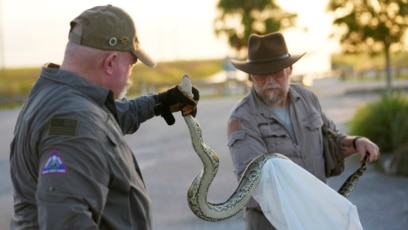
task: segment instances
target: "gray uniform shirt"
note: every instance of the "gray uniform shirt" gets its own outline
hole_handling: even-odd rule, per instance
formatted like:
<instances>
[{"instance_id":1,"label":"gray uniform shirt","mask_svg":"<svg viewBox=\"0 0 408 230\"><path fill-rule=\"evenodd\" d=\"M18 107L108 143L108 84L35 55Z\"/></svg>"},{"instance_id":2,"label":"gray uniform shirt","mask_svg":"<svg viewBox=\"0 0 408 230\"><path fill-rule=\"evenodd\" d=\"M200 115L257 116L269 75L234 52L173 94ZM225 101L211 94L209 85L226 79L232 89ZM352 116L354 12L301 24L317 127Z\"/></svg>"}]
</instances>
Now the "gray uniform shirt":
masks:
<instances>
[{"instance_id":1,"label":"gray uniform shirt","mask_svg":"<svg viewBox=\"0 0 408 230\"><path fill-rule=\"evenodd\" d=\"M129 100L113 101L112 92L93 84L74 74L57 68L44 67L39 78L30 93L24 106L19 114L11 147L10 161L12 182L14 187L14 213L11 224L11 229L141 229L151 229L151 212L150 201L139 168L131 150L124 139L124 134L135 132L141 123L154 116L153 107L156 102L155 96L147 96Z\"/></svg>"},{"instance_id":2,"label":"gray uniform shirt","mask_svg":"<svg viewBox=\"0 0 408 230\"><path fill-rule=\"evenodd\" d=\"M267 105L258 97L253 89L237 104L230 115L228 127L228 144L236 176L240 178L246 167L254 158L262 154L271 153L280 153L287 156L294 162L308 171L324 182L326 181L324 166L323 145L321 128L324 122L330 126L333 130L337 130L333 121L329 120L322 111L320 104L316 96L308 89L299 85L291 84L289 92L289 104L288 108L290 117L294 131L295 141L290 137L288 129L274 113L271 107ZM261 210L255 200L251 199L247 206L249 208L255 208ZM345 135L339 132L338 141Z\"/></svg>"}]
</instances>

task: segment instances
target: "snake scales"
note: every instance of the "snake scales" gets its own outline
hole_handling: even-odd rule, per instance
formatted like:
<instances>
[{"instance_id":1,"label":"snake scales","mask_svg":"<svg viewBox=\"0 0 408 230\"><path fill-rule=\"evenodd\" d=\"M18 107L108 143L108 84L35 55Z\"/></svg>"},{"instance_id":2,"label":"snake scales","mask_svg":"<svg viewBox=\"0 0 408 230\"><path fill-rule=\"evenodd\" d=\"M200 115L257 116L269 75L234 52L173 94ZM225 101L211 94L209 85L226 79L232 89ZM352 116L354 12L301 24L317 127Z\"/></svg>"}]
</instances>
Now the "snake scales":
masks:
<instances>
[{"instance_id":1,"label":"snake scales","mask_svg":"<svg viewBox=\"0 0 408 230\"><path fill-rule=\"evenodd\" d=\"M278 153L262 155L253 160L247 167L240 180L236 189L230 197L225 201L221 203L212 203L207 201L207 196L210 185L215 177L219 166L219 161L217 153L209 146L204 143L202 136L201 128L199 122L190 115L184 117L189 130L193 147L202 162L203 167L196 177L195 177L190 186L187 193L189 206L192 212L198 217L207 221L220 221L229 218L233 216L243 209L249 200L260 179L262 168L266 161L272 158L277 158L290 159L283 155ZM347 198L351 193L358 180L367 168L367 155L362 164L343 184L337 192ZM192 97L191 88L191 82L186 74L182 79L181 90Z\"/></svg>"}]
</instances>

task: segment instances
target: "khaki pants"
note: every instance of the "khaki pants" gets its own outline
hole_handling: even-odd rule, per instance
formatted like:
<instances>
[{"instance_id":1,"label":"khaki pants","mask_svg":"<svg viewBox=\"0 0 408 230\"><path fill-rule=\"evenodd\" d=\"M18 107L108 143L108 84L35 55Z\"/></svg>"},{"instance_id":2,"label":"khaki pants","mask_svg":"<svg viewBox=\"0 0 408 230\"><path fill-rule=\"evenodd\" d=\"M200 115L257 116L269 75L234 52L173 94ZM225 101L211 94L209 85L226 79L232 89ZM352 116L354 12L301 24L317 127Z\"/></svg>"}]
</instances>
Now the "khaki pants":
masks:
<instances>
[{"instance_id":1,"label":"khaki pants","mask_svg":"<svg viewBox=\"0 0 408 230\"><path fill-rule=\"evenodd\" d=\"M271 224L260 210L252 209L247 209L249 208L245 209L244 215L246 226L246 230L275 230L277 229L271 225L273 224Z\"/></svg>"}]
</instances>

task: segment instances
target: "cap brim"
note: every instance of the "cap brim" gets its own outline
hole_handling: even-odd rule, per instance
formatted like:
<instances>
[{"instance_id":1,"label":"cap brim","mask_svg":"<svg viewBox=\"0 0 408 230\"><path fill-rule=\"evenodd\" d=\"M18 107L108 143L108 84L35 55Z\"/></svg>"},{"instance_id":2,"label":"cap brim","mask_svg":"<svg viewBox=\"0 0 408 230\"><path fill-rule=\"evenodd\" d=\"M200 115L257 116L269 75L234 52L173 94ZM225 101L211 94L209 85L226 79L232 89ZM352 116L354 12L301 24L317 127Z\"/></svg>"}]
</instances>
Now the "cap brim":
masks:
<instances>
[{"instance_id":1,"label":"cap brim","mask_svg":"<svg viewBox=\"0 0 408 230\"><path fill-rule=\"evenodd\" d=\"M140 49L139 50L135 50L131 52L141 61L141 62L147 66L152 68L156 66L156 64L154 60L147 54L144 51Z\"/></svg>"},{"instance_id":2,"label":"cap brim","mask_svg":"<svg viewBox=\"0 0 408 230\"><path fill-rule=\"evenodd\" d=\"M238 69L246 73L251 74L264 74L276 72L293 64L299 60L306 53L304 53L300 55L293 55L288 58L285 59L280 61L268 62L259 62L253 63L246 61L238 61L232 60L231 63Z\"/></svg>"}]
</instances>

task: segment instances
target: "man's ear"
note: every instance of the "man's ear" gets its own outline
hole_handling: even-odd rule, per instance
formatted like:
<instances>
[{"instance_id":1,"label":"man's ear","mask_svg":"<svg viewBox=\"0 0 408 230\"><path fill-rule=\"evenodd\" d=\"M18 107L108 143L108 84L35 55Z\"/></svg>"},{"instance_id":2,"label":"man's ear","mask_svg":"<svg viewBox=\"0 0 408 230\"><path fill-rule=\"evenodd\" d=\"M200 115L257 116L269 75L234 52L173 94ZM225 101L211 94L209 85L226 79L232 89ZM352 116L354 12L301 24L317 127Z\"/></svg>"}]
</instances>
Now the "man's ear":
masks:
<instances>
[{"instance_id":1,"label":"man's ear","mask_svg":"<svg viewBox=\"0 0 408 230\"><path fill-rule=\"evenodd\" d=\"M113 74L113 70L115 66L117 59L117 52L110 52L105 58L103 64L103 68L106 74L111 75Z\"/></svg>"}]
</instances>

